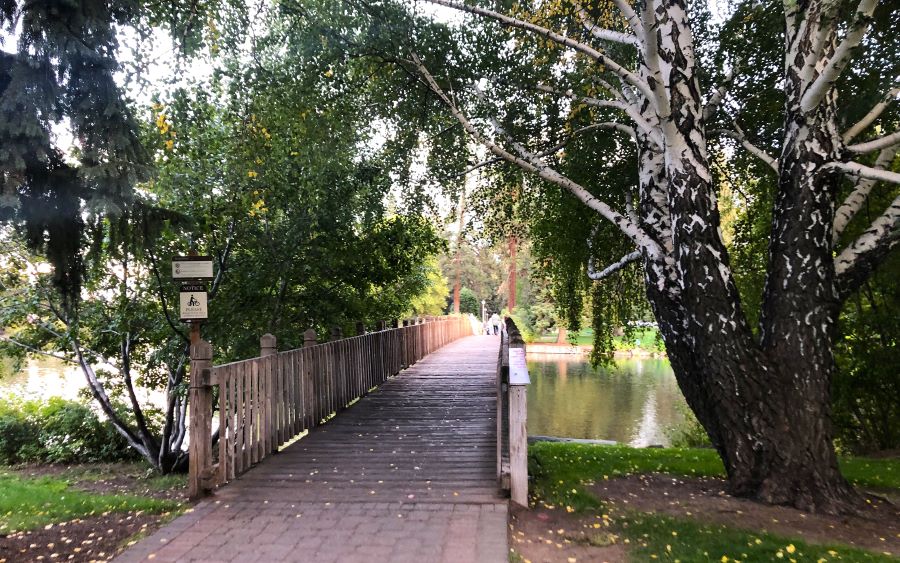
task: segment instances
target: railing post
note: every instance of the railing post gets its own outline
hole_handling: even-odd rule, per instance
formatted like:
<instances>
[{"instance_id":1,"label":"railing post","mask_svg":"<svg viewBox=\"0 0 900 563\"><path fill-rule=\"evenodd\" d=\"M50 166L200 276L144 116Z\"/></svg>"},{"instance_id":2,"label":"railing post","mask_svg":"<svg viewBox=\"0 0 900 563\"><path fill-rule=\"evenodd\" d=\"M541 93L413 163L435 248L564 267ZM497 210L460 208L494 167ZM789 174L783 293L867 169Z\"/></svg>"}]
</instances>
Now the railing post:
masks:
<instances>
[{"instance_id":1,"label":"railing post","mask_svg":"<svg viewBox=\"0 0 900 563\"><path fill-rule=\"evenodd\" d=\"M210 370L212 366L212 347L207 341L201 340L191 346L190 382L189 395L190 415L189 420L190 428L188 492L190 499L197 499L209 493L215 472L212 463L211 429L212 425L212 387L210 383Z\"/></svg>"},{"instance_id":2,"label":"railing post","mask_svg":"<svg viewBox=\"0 0 900 563\"><path fill-rule=\"evenodd\" d=\"M358 336L366 334L366 330L365 325L363 322L357 322L355 327L356 329L356 333Z\"/></svg>"},{"instance_id":3,"label":"railing post","mask_svg":"<svg viewBox=\"0 0 900 563\"><path fill-rule=\"evenodd\" d=\"M384 331L386 327L386 322L382 320L376 322L376 330L379 331Z\"/></svg>"},{"instance_id":4,"label":"railing post","mask_svg":"<svg viewBox=\"0 0 900 563\"><path fill-rule=\"evenodd\" d=\"M260 357L268 356L276 353L277 349L277 340L275 336L268 333L263 335L260 339Z\"/></svg>"},{"instance_id":5,"label":"railing post","mask_svg":"<svg viewBox=\"0 0 900 563\"><path fill-rule=\"evenodd\" d=\"M279 408L280 398L277 383L278 379L274 365L270 365L267 369L260 369L260 377L264 379L263 387L264 391L262 399L263 425L265 432L264 456L277 452L279 424ZM277 340L274 335L267 333L260 337L260 357L267 357L277 353Z\"/></svg>"},{"instance_id":6,"label":"railing post","mask_svg":"<svg viewBox=\"0 0 900 563\"><path fill-rule=\"evenodd\" d=\"M510 466L510 483L511 501L527 508L528 504L527 433L526 427L527 417L527 386L530 382L525 357L525 346L521 338L511 334L509 346L509 428Z\"/></svg>"},{"instance_id":7,"label":"railing post","mask_svg":"<svg viewBox=\"0 0 900 563\"><path fill-rule=\"evenodd\" d=\"M317 336L316 331L312 328L308 328L304 333L304 348L308 348L317 344Z\"/></svg>"},{"instance_id":8,"label":"railing post","mask_svg":"<svg viewBox=\"0 0 900 563\"><path fill-rule=\"evenodd\" d=\"M331 340L339 340L343 338L343 334L342 329L340 326L334 326L331 330Z\"/></svg>"}]
</instances>

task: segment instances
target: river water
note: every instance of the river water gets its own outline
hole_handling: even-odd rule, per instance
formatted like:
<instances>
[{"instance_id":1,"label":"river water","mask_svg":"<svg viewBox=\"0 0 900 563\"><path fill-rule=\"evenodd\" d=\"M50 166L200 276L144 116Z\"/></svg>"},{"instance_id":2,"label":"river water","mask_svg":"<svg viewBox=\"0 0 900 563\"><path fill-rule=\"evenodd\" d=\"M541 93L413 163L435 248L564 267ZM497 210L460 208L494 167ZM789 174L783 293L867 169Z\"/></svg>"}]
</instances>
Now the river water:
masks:
<instances>
[{"instance_id":1,"label":"river water","mask_svg":"<svg viewBox=\"0 0 900 563\"><path fill-rule=\"evenodd\" d=\"M84 374L78 366L51 358L42 357L28 360L20 370L15 372L12 360L0 358L0 399L12 397L25 400L44 399L59 397L69 400L76 400L88 388ZM143 403L150 403L158 407L165 405L164 393L135 386L136 397Z\"/></svg>"},{"instance_id":2,"label":"river water","mask_svg":"<svg viewBox=\"0 0 900 563\"><path fill-rule=\"evenodd\" d=\"M585 356L568 354L548 354L528 353L527 358L531 381L528 391L528 434L611 440L636 446L669 445L667 430L682 423L685 404L668 361L664 359L617 359L612 367L592 368ZM15 395L24 399L48 398L54 395L74 400L85 385L84 376L77 367L50 359L30 360L18 373L11 373L10 362L0 362L0 397ZM140 400L164 405L163 393L137 389Z\"/></svg>"},{"instance_id":3,"label":"river water","mask_svg":"<svg viewBox=\"0 0 900 563\"><path fill-rule=\"evenodd\" d=\"M683 423L686 404L676 382L668 360L655 358L631 359L616 359L614 366L592 368L586 356L574 354L557 354L527 353L527 359L531 381L528 391L528 414L527 427L529 435L546 435L563 437L612 440L633 446L670 445L667 430Z\"/></svg>"}]
</instances>

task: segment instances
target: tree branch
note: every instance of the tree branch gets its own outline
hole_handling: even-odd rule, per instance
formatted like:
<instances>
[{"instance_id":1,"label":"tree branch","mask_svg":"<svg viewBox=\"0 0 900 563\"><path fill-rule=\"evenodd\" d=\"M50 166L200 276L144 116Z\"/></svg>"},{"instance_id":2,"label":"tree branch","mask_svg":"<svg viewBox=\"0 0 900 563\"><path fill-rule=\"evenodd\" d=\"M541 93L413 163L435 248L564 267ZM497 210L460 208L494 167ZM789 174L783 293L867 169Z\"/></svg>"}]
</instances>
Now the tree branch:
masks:
<instances>
[{"instance_id":1,"label":"tree branch","mask_svg":"<svg viewBox=\"0 0 900 563\"><path fill-rule=\"evenodd\" d=\"M891 249L900 242L900 195L898 195L882 215L875 219L867 230L841 252L835 260L835 270L839 288L844 297L858 287L874 270L887 255Z\"/></svg>"},{"instance_id":2,"label":"tree branch","mask_svg":"<svg viewBox=\"0 0 900 563\"><path fill-rule=\"evenodd\" d=\"M900 143L900 131L895 132L870 141L847 146L846 148L850 151L859 154L863 154L887 148Z\"/></svg>"},{"instance_id":3,"label":"tree branch","mask_svg":"<svg viewBox=\"0 0 900 563\"><path fill-rule=\"evenodd\" d=\"M879 0L860 0L846 34L819 75L807 89L802 96L800 103L801 110L806 113L810 112L817 107L833 84L838 79L851 58L853 50L859 45L868 29L875 9Z\"/></svg>"},{"instance_id":4,"label":"tree branch","mask_svg":"<svg viewBox=\"0 0 900 563\"><path fill-rule=\"evenodd\" d=\"M621 123L615 122L603 122L582 127L572 132L567 139L548 149L547 149L535 155L542 158L553 154L561 150L578 135L584 132L596 129L606 129L618 131L627 134L632 140L636 139L636 134L633 128ZM502 157L494 157L475 164L455 175L451 178L456 178L464 176L480 168L504 161Z\"/></svg>"},{"instance_id":5,"label":"tree branch","mask_svg":"<svg viewBox=\"0 0 900 563\"><path fill-rule=\"evenodd\" d=\"M861 209L873 187L876 185L877 181L869 178L860 178L854 188L835 213L833 228L833 244L837 244L843 231L859 210ZM896 147L881 150L873 167L877 169L884 169L893 159L897 151Z\"/></svg>"},{"instance_id":6,"label":"tree branch","mask_svg":"<svg viewBox=\"0 0 900 563\"><path fill-rule=\"evenodd\" d=\"M642 56L644 65L651 77L650 81L653 95L652 100L657 110L657 114L661 120L670 116L671 110L669 99L664 88L659 53L659 44L657 32L659 23L652 0L644 0L640 15L643 32L640 51Z\"/></svg>"},{"instance_id":7,"label":"tree branch","mask_svg":"<svg viewBox=\"0 0 900 563\"><path fill-rule=\"evenodd\" d=\"M850 161L852 162L832 162L824 165L819 169L823 171L832 169L836 169L841 171L850 176L861 178L866 178L900 184L900 173L897 173L885 170L881 170Z\"/></svg>"},{"instance_id":8,"label":"tree branch","mask_svg":"<svg viewBox=\"0 0 900 563\"><path fill-rule=\"evenodd\" d=\"M747 140L746 136L739 126L735 123L736 131L721 129L714 130L710 133L719 134L731 138L739 142L749 152L760 159L764 162L778 174L779 170L778 161L767 153L754 145Z\"/></svg>"},{"instance_id":9,"label":"tree branch","mask_svg":"<svg viewBox=\"0 0 900 563\"><path fill-rule=\"evenodd\" d=\"M480 133L445 94L416 54L411 52L412 62L427 85L447 107L470 135L496 155L517 166L565 189L589 207L617 226L625 235L637 245L647 250L649 256L655 259L661 258L662 253L658 245L631 220L615 211L607 204L593 196L588 190L549 167L518 144L514 143L515 148L522 156L517 156L504 149ZM499 126L494 119L495 126ZM504 133L502 128L498 130Z\"/></svg>"},{"instance_id":10,"label":"tree branch","mask_svg":"<svg viewBox=\"0 0 900 563\"><path fill-rule=\"evenodd\" d=\"M654 95L649 85L624 67L598 50L544 27L490 10L449 0L426 0L428 2L477 15L493 19L506 26L524 30L540 35L552 41L582 53L602 64L611 72L617 75L643 93L649 101L654 99Z\"/></svg>"},{"instance_id":11,"label":"tree branch","mask_svg":"<svg viewBox=\"0 0 900 563\"><path fill-rule=\"evenodd\" d=\"M900 92L900 87L895 87L888 92L881 101L874 106L861 120L849 128L842 136L844 143L848 143L854 138L871 125L883 112Z\"/></svg>"},{"instance_id":12,"label":"tree branch","mask_svg":"<svg viewBox=\"0 0 900 563\"><path fill-rule=\"evenodd\" d=\"M53 358L70 364L78 365L78 363L68 358L45 351L13 338L5 336L0 336L0 341L7 342L30 352Z\"/></svg>"},{"instance_id":13,"label":"tree branch","mask_svg":"<svg viewBox=\"0 0 900 563\"><path fill-rule=\"evenodd\" d=\"M644 37L644 29L641 22L628 0L614 0L615 4L626 20L636 37L640 38Z\"/></svg>"},{"instance_id":14,"label":"tree branch","mask_svg":"<svg viewBox=\"0 0 900 563\"><path fill-rule=\"evenodd\" d=\"M566 97L572 100L596 107L617 109L623 111L656 145L660 150L663 146L663 142L658 129L652 127L646 119L641 115L640 111L631 104L623 100L606 100L583 96L578 95L570 90L564 91L559 91L543 84L539 84L535 87L540 91Z\"/></svg>"},{"instance_id":15,"label":"tree branch","mask_svg":"<svg viewBox=\"0 0 900 563\"><path fill-rule=\"evenodd\" d=\"M634 46L638 46L638 41L635 36L599 27L590 19L585 9L579 6L578 15L585 29L595 38L601 40L614 42Z\"/></svg>"},{"instance_id":16,"label":"tree branch","mask_svg":"<svg viewBox=\"0 0 900 563\"><path fill-rule=\"evenodd\" d=\"M723 82L710 96L703 109L703 116L705 121L710 120L715 114L725 95L730 87L735 74L735 69L733 66L728 72Z\"/></svg>"},{"instance_id":17,"label":"tree branch","mask_svg":"<svg viewBox=\"0 0 900 563\"><path fill-rule=\"evenodd\" d=\"M92 366L85 360L78 342L73 338L71 344L75 356L86 379L93 396L118 433L123 436L133 448L140 452L143 457L152 463L153 458L142 442L128 427L120 418L113 408L111 402L102 385L97 378Z\"/></svg>"},{"instance_id":18,"label":"tree branch","mask_svg":"<svg viewBox=\"0 0 900 563\"><path fill-rule=\"evenodd\" d=\"M595 271L592 256L588 261L588 277L592 280L596 281L601 280L620 270L629 264L634 262L640 259L641 255L641 251L634 251L624 256L616 262L608 266L599 272Z\"/></svg>"}]
</instances>

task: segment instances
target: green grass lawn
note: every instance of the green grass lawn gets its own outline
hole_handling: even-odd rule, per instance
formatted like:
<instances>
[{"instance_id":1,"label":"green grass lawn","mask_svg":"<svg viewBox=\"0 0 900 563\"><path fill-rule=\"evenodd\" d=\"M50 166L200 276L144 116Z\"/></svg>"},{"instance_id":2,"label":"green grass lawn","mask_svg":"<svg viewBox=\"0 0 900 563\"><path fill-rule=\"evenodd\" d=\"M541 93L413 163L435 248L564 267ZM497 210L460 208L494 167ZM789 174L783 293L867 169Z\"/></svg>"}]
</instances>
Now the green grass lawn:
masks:
<instances>
[{"instance_id":1,"label":"green grass lawn","mask_svg":"<svg viewBox=\"0 0 900 563\"><path fill-rule=\"evenodd\" d=\"M600 479L633 474L656 472L695 477L725 477L724 468L716 452L711 449L665 448L633 448L625 446L602 446L582 444L541 442L529 446L530 470L535 479L535 489L547 502L582 507L589 506L591 501L581 497L590 496L580 491L578 485L593 482ZM900 490L900 459L843 458L839 461L841 469L846 478L855 485L866 488Z\"/></svg>"},{"instance_id":2,"label":"green grass lawn","mask_svg":"<svg viewBox=\"0 0 900 563\"><path fill-rule=\"evenodd\" d=\"M644 328L640 329L636 329L632 337L627 339L622 336L613 337L613 342L615 350L627 351L636 348L656 353L664 352L664 348L657 338L658 329L652 328ZM593 345L593 329L587 328L580 331L577 335L575 345ZM558 335L555 333L543 334L534 341L542 343L555 343Z\"/></svg>"},{"instance_id":3,"label":"green grass lawn","mask_svg":"<svg viewBox=\"0 0 900 563\"><path fill-rule=\"evenodd\" d=\"M157 513L175 510L180 506L177 502L125 495L99 495L71 489L65 480L43 477L34 479L22 477L11 473L0 471L0 534L31 529L50 524L110 512L144 511Z\"/></svg>"},{"instance_id":4,"label":"green grass lawn","mask_svg":"<svg viewBox=\"0 0 900 563\"><path fill-rule=\"evenodd\" d=\"M897 562L892 557L842 545L824 545L810 544L799 540L766 533L756 533L720 525L708 525L685 519L646 514L636 515L631 514L617 520L615 526L628 542L631 558L635 561L659 561L767 563L780 561L789 562L823 562L836 561L859 562Z\"/></svg>"},{"instance_id":5,"label":"green grass lawn","mask_svg":"<svg viewBox=\"0 0 900 563\"><path fill-rule=\"evenodd\" d=\"M657 472L683 476L706 477L724 477L724 469L715 451L704 449L665 449L541 442L529 446L529 472L533 478L532 496L539 506L578 512L583 510L612 511L586 490L585 486L607 479L628 475ZM739 561L743 562L798 561L897 561L893 558L845 546L822 546L769 534L699 523L688 519L625 512L613 515L613 530L628 541L631 554L636 561ZM849 480L859 486L883 489L900 489L900 460L887 459L846 458L841 460L842 471Z\"/></svg>"}]
</instances>

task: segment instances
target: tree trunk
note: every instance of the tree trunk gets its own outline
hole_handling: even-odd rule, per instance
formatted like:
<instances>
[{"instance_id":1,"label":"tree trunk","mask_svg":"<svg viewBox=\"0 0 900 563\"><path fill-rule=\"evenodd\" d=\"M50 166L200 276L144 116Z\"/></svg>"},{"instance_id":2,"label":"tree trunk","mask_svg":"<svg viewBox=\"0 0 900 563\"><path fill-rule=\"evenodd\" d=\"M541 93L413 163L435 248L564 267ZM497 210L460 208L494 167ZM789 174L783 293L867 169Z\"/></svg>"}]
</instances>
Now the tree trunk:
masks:
<instances>
[{"instance_id":1,"label":"tree trunk","mask_svg":"<svg viewBox=\"0 0 900 563\"><path fill-rule=\"evenodd\" d=\"M567 330L563 325L558 325L558 333L556 343L559 344L567 344Z\"/></svg>"},{"instance_id":2,"label":"tree trunk","mask_svg":"<svg viewBox=\"0 0 900 563\"><path fill-rule=\"evenodd\" d=\"M463 239L465 200L465 182L464 180L458 208L458 230L456 242L456 251L454 259L455 271L455 276L453 294L453 314L460 314L461 273L461 255Z\"/></svg>"},{"instance_id":3,"label":"tree trunk","mask_svg":"<svg viewBox=\"0 0 900 563\"><path fill-rule=\"evenodd\" d=\"M514 235L509 237L508 244L510 260L508 275L508 308L511 313L516 306L516 294L517 290L516 286L517 278L517 240Z\"/></svg>"},{"instance_id":4,"label":"tree trunk","mask_svg":"<svg viewBox=\"0 0 900 563\"><path fill-rule=\"evenodd\" d=\"M720 221L702 128L703 107L691 57L674 31L688 30L684 5L676 1L669 8L668 30L663 29L660 55L673 112L660 125L667 134L662 175L656 170L641 171L643 209L657 209L656 178L663 180L672 232L674 266L645 260L646 293L656 315L680 389L723 460L731 494L812 511L837 513L855 510L859 498L839 472L833 446L829 409L829 383L835 365L831 352L831 336L838 310L830 245L833 209L834 179L823 179L809 163L826 163L835 149L831 113L826 109L811 118L788 111L787 137L774 213L769 270L762 315L763 342L758 341L747 323L720 231ZM652 162L654 152L644 145L642 155Z\"/></svg>"}]
</instances>

